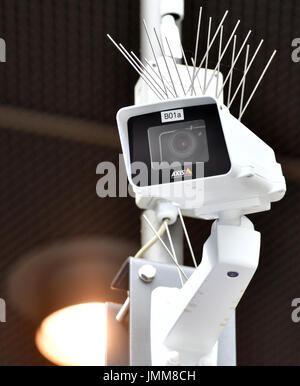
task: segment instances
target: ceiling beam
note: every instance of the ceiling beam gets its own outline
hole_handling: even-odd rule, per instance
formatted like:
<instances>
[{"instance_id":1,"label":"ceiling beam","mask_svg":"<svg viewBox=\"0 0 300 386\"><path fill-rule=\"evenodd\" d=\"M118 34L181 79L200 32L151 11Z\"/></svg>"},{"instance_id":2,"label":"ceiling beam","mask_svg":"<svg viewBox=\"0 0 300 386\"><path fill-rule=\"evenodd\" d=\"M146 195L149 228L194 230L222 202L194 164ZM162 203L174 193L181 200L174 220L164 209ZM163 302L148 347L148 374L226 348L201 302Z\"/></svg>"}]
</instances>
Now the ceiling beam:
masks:
<instances>
[{"instance_id":1,"label":"ceiling beam","mask_svg":"<svg viewBox=\"0 0 300 386\"><path fill-rule=\"evenodd\" d=\"M117 149L120 149L120 144L116 126L80 119L76 119L69 117L47 113L16 107L4 105L0 105L0 127L4 129L8 129L41 135L69 140L102 146L106 146Z\"/></svg>"}]
</instances>

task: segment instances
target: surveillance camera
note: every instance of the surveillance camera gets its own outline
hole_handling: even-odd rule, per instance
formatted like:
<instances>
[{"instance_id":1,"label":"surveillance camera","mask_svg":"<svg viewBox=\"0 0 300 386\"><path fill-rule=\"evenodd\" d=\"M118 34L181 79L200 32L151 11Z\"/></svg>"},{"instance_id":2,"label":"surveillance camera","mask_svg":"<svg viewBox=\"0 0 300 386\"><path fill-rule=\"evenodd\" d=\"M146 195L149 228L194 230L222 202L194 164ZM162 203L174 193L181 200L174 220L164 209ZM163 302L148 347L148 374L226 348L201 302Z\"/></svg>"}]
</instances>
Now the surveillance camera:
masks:
<instances>
[{"instance_id":1,"label":"surveillance camera","mask_svg":"<svg viewBox=\"0 0 300 386\"><path fill-rule=\"evenodd\" d=\"M280 164L276 162L273 150L230 113L227 107L211 97L186 97L182 99L167 100L150 104L121 108L117 114L117 121L128 179L136 195L136 202L139 207L145 209L153 208L157 200L169 202L182 209L186 215L209 219L219 218L220 213L233 211L243 215L268 210L271 202L280 200L285 195L286 187Z\"/></svg>"}]
</instances>

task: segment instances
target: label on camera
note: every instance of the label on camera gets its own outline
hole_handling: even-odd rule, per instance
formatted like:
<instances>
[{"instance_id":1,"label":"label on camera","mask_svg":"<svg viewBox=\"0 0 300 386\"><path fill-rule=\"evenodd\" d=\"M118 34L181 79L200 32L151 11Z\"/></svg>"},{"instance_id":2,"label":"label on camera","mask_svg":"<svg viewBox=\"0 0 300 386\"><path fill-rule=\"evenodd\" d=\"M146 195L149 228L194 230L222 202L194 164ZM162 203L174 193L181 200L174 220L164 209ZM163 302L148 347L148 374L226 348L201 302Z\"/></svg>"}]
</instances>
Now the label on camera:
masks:
<instances>
[{"instance_id":1,"label":"label on camera","mask_svg":"<svg viewBox=\"0 0 300 386\"><path fill-rule=\"evenodd\" d=\"M178 109L176 110L172 110L161 112L161 119L162 123L169 122L184 120L184 113L183 109Z\"/></svg>"}]
</instances>

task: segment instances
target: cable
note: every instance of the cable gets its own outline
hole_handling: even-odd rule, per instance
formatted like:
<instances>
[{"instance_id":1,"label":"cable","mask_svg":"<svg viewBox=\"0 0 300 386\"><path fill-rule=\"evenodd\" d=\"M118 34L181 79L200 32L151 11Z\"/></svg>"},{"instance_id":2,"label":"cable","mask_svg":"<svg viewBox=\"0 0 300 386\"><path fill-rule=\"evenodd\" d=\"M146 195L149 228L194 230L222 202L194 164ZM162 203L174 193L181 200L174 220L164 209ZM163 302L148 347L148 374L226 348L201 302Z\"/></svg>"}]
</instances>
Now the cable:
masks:
<instances>
[{"instance_id":1,"label":"cable","mask_svg":"<svg viewBox=\"0 0 300 386\"><path fill-rule=\"evenodd\" d=\"M158 230L156 235L151 239L136 253L134 257L136 258L140 258L147 250L159 240L159 235L161 238L166 231L166 226L169 220L167 219L165 219L162 224Z\"/></svg>"},{"instance_id":2,"label":"cable","mask_svg":"<svg viewBox=\"0 0 300 386\"><path fill-rule=\"evenodd\" d=\"M152 229L153 233L157 235L160 241L170 256L172 260L175 264L179 270L188 281L188 278L178 263L174 257L172 253L166 245L165 243L154 228L153 226L145 214L143 214L143 216L147 222L150 228Z\"/></svg>"},{"instance_id":3,"label":"cable","mask_svg":"<svg viewBox=\"0 0 300 386\"><path fill-rule=\"evenodd\" d=\"M141 258L145 252L149 249L160 239L166 231L167 225L169 221L169 219L165 219L162 224L158 230L156 235L151 239L135 254L134 258ZM125 302L122 306L117 315L116 316L116 320L120 322L122 321L127 314L129 309L130 303L129 290L128 292L128 296Z\"/></svg>"}]
</instances>

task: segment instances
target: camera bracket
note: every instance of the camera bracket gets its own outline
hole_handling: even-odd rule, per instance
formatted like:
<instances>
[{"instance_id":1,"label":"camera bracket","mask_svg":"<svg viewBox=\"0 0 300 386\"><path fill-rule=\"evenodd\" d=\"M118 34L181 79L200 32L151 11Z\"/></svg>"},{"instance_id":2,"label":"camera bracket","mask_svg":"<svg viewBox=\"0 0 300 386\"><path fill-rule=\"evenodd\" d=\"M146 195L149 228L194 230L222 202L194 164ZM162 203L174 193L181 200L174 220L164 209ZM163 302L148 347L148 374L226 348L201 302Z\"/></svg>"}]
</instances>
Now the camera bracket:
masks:
<instances>
[{"instance_id":1,"label":"camera bracket","mask_svg":"<svg viewBox=\"0 0 300 386\"><path fill-rule=\"evenodd\" d=\"M223 220L221 224L218 219L213 223L211 234L204 245L202 261L181 289L166 287L158 287L152 291L151 310L151 337L152 365L217 365L218 339L226 326L256 270L259 261L260 239L260 233L254 230L253 224L247 217L241 217L234 226L230 220L229 225Z\"/></svg>"}]
</instances>

